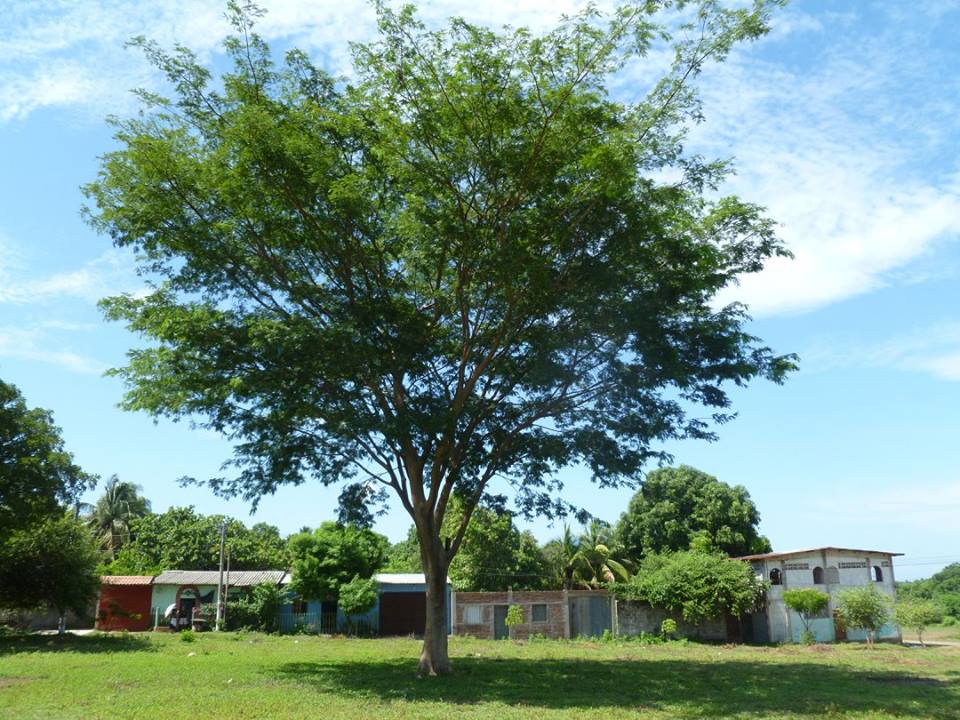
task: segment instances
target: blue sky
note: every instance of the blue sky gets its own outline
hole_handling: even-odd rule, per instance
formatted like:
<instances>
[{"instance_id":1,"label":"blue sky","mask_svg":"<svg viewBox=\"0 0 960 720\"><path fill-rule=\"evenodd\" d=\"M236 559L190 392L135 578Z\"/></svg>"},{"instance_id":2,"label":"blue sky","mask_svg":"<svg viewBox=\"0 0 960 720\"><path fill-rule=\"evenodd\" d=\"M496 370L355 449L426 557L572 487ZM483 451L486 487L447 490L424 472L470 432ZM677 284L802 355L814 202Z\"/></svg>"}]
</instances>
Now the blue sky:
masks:
<instances>
[{"instance_id":1,"label":"blue sky","mask_svg":"<svg viewBox=\"0 0 960 720\"><path fill-rule=\"evenodd\" d=\"M733 394L739 418L722 429L719 443L677 443L670 446L677 459L749 489L762 514L762 530L780 550L828 544L905 551L897 573L903 579L924 576L960 557L960 160L960 49L953 32L960 22L960 3L942 2L795 2L776 16L771 36L737 52L701 77L706 122L691 135L692 149L736 160L738 172L725 189L767 206L797 259L777 263L728 294L751 305L754 331L779 351L799 353L803 368L783 387L759 384ZM19 386L32 404L52 409L77 460L90 471L140 483L157 510L181 503L250 520L246 505L217 498L204 488L179 488L176 477L213 475L231 448L217 435L117 410L122 387L101 372L120 363L134 340L122 327L103 323L95 304L100 296L140 288L131 260L80 220L81 185L95 177L98 156L113 145L103 117L135 111L129 88L163 86L137 54L123 49L125 39L143 33L167 44L181 40L214 64L225 28L219 4L201 0L0 1L4 30L0 39L0 377ZM368 38L373 29L370 9L355 1L267 0L261 32L277 46L299 45L335 72L348 71L346 40ZM455 13L486 22L544 26L577 3L450 1L425 5L424 16L433 23ZM255 517L289 532L334 516L337 493L310 482L265 499ZM629 491L596 491L579 469L564 471L570 497L601 517L614 520L626 504ZM379 530L398 540L409 522L397 509L381 520ZM648 68L636 66L618 80L617 92L626 98ZM541 520L530 526L543 541L558 531Z\"/></svg>"}]
</instances>

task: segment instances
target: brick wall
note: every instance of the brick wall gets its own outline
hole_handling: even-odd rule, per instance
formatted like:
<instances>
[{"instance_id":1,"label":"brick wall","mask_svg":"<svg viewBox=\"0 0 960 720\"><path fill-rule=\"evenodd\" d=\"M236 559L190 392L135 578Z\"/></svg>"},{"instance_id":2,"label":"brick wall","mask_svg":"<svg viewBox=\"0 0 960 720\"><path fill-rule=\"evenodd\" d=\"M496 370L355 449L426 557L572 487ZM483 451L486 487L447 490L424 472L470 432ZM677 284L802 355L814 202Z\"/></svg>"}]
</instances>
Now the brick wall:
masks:
<instances>
[{"instance_id":1,"label":"brick wall","mask_svg":"<svg viewBox=\"0 0 960 720\"><path fill-rule=\"evenodd\" d=\"M456 593L453 627L454 634L487 639L494 639L494 605L519 605L523 611L525 622L513 628L513 638L526 639L536 634L555 639L562 639L569 636L569 599L575 597L598 596L608 597L607 593L600 591L575 590L567 591L461 592ZM467 606L481 606L481 623L466 624L466 610ZM534 604L546 604L547 617L545 622L532 622Z\"/></svg>"}]
</instances>

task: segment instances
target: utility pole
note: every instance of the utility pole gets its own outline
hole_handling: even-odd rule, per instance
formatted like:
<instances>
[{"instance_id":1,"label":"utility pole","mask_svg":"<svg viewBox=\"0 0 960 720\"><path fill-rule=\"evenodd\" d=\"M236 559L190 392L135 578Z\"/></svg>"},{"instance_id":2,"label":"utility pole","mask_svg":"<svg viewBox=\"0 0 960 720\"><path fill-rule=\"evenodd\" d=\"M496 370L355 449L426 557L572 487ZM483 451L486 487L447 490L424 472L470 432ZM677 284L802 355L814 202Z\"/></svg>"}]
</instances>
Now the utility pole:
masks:
<instances>
[{"instance_id":1,"label":"utility pole","mask_svg":"<svg viewBox=\"0 0 960 720\"><path fill-rule=\"evenodd\" d=\"M227 603L229 599L230 569L230 549L228 545L226 552L226 580L224 588L224 599L222 617L222 621L225 628L226 625Z\"/></svg>"},{"instance_id":2,"label":"utility pole","mask_svg":"<svg viewBox=\"0 0 960 720\"><path fill-rule=\"evenodd\" d=\"M223 583L224 561L224 553L227 525L225 520L221 526L219 560L219 577L217 593L217 604L215 628L218 632L220 630L223 616Z\"/></svg>"}]
</instances>

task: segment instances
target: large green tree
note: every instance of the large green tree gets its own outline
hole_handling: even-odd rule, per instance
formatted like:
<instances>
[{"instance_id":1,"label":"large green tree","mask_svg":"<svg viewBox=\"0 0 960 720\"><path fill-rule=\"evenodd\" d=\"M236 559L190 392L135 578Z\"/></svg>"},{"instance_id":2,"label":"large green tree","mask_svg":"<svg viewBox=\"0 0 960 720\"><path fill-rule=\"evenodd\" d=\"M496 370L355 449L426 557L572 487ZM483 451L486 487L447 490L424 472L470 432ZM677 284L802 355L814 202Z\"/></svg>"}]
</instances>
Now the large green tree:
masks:
<instances>
[{"instance_id":1,"label":"large green tree","mask_svg":"<svg viewBox=\"0 0 960 720\"><path fill-rule=\"evenodd\" d=\"M150 512L150 502L140 495L142 488L136 484L121 481L114 475L107 480L102 493L93 507L88 518L88 522L112 558L122 546L130 540L132 523Z\"/></svg>"},{"instance_id":2,"label":"large green tree","mask_svg":"<svg viewBox=\"0 0 960 720\"><path fill-rule=\"evenodd\" d=\"M240 521L217 515L206 516L197 513L192 506L170 508L163 513L151 513L131 521L131 540L120 549L107 571L116 574L150 574L172 569L193 570L212 570L218 568L220 555L220 530L223 523L227 523L227 544L230 550L231 569L239 570L286 569L289 561L285 542L276 527L263 523L248 528Z\"/></svg>"},{"instance_id":3,"label":"large green tree","mask_svg":"<svg viewBox=\"0 0 960 720\"><path fill-rule=\"evenodd\" d=\"M51 412L37 408L29 408L20 391L13 385L0 381L0 543L4 542L14 531L34 526L48 518L57 517L62 513L62 507L75 504L82 493L94 486L96 478L82 471L74 462L72 455L66 451L59 429L54 423Z\"/></svg>"},{"instance_id":4,"label":"large green tree","mask_svg":"<svg viewBox=\"0 0 960 720\"><path fill-rule=\"evenodd\" d=\"M324 522L313 532L294 535L289 540L289 550L292 561L292 581L289 588L308 599L331 599L337 597L341 586L351 581L356 576L366 580L385 565L389 543L387 538L369 529L332 522Z\"/></svg>"},{"instance_id":5,"label":"large green tree","mask_svg":"<svg viewBox=\"0 0 960 720\"><path fill-rule=\"evenodd\" d=\"M616 527L616 543L626 556L637 559L647 552L656 552L686 550L692 546L702 550L718 550L732 556L771 551L769 541L758 533L759 513L744 486L731 486L710 475L689 466L680 466L675 468L662 468L650 472L622 515Z\"/></svg>"},{"instance_id":6,"label":"large green tree","mask_svg":"<svg viewBox=\"0 0 960 720\"><path fill-rule=\"evenodd\" d=\"M26 529L16 531L0 547L0 607L23 609L46 607L54 608L60 616L59 631L62 635L65 630L65 615L69 609L81 617L88 615L100 585L97 566L101 559L98 543L85 525L78 520L61 512L60 516L46 519Z\"/></svg>"},{"instance_id":7,"label":"large green tree","mask_svg":"<svg viewBox=\"0 0 960 720\"><path fill-rule=\"evenodd\" d=\"M463 542L473 511L497 476L524 513L565 511L555 470L582 462L602 487L628 483L668 438L712 438L710 422L729 419L727 387L763 376L779 382L792 365L745 331L745 307L716 304L716 293L785 251L761 208L715 192L730 166L684 152L685 129L702 115L692 82L706 63L723 58L734 44L765 33L769 2L731 9L706 1L662 14L663 3L632 1L604 16L591 6L543 34L510 27L497 31L456 19L438 31L422 26L409 6L396 13L378 3L379 37L352 47L354 70L350 82L336 80L294 50L278 65L252 27L257 10L233 2L230 16L238 32L226 42L234 66L217 83L187 48L167 52L146 40L138 43L172 82L172 97L140 92L144 113L116 123L117 148L104 156L99 178L87 188L92 223L121 247L134 248L153 291L105 300L106 313L149 341L128 355L126 408L198 422L235 440L234 472L209 480L216 491L252 500L313 476L324 483L374 481L393 491L415 525L427 583L427 621L419 673L449 672L443 579ZM661 76L639 61L655 47L673 47L674 60ZM440 530L454 494L466 504L458 532L444 539ZM626 103L609 97L608 83L627 66L635 73Z\"/></svg>"}]
</instances>

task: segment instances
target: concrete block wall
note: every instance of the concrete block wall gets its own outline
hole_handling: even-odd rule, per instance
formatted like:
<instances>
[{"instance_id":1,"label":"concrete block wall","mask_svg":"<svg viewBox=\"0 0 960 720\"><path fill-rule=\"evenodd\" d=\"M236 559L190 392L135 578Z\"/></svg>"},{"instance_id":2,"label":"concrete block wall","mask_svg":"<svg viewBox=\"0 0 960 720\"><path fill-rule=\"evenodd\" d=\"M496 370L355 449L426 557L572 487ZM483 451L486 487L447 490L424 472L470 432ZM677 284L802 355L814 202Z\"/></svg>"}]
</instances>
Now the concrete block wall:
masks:
<instances>
[{"instance_id":1,"label":"concrete block wall","mask_svg":"<svg viewBox=\"0 0 960 720\"><path fill-rule=\"evenodd\" d=\"M663 621L672 616L663 609L655 608L643 602L629 601L617 601L617 609L619 634L626 636L638 636L642 633L658 635ZM694 639L726 641L726 626L723 617L700 625L692 625L681 620L677 620L678 629L677 635Z\"/></svg>"}]
</instances>

